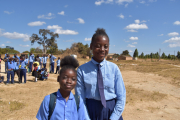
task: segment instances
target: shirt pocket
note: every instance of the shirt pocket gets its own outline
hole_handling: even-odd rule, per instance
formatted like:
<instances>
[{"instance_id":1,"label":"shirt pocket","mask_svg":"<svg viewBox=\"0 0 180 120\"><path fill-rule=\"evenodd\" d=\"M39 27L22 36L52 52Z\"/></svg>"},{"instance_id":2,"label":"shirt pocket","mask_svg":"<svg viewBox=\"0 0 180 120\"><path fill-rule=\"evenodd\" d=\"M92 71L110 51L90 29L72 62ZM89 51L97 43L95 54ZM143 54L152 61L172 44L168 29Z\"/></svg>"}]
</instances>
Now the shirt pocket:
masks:
<instances>
[{"instance_id":1,"label":"shirt pocket","mask_svg":"<svg viewBox=\"0 0 180 120\"><path fill-rule=\"evenodd\" d=\"M104 89L105 89L112 92L114 91L114 87L115 75L113 74L105 74L104 80L105 78L104 83Z\"/></svg>"}]
</instances>

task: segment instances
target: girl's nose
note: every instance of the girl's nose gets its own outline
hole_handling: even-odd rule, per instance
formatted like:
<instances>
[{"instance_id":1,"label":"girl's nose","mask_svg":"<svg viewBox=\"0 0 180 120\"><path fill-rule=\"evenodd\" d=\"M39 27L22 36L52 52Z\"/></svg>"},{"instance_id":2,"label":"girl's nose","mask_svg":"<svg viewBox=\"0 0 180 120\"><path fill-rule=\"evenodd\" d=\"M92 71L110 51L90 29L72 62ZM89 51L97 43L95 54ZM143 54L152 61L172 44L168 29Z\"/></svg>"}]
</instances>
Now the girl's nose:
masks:
<instances>
[{"instance_id":1,"label":"girl's nose","mask_svg":"<svg viewBox=\"0 0 180 120\"><path fill-rule=\"evenodd\" d=\"M101 46L100 50L102 51L106 50L104 48L104 46Z\"/></svg>"},{"instance_id":2,"label":"girl's nose","mask_svg":"<svg viewBox=\"0 0 180 120\"><path fill-rule=\"evenodd\" d=\"M70 78L68 78L66 82L68 83L72 83L72 79Z\"/></svg>"}]
</instances>

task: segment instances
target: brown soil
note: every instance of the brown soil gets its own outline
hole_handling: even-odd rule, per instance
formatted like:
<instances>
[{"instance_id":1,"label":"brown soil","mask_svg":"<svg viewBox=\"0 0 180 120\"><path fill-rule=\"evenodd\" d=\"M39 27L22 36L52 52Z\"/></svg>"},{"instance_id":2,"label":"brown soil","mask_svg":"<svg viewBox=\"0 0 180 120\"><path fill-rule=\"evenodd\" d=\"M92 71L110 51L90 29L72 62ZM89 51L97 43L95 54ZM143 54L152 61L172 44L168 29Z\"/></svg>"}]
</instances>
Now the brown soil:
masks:
<instances>
[{"instance_id":1,"label":"brown soil","mask_svg":"<svg viewBox=\"0 0 180 120\"><path fill-rule=\"evenodd\" d=\"M129 69L125 70L121 70L122 74L126 88L127 94L126 105L124 110L123 115L124 120L164 120L169 119L174 120L178 120L180 115L180 87L174 85L170 83L174 79L170 77L164 77L154 73L139 72ZM53 92L58 90L59 86L57 79L58 74L50 74L48 81L39 81L35 84L34 79L30 74L27 74L27 84L20 84L16 83L13 85L6 85L2 83L0 85L0 120L34 120L40 105L44 97L45 96ZM4 71L4 64L2 61L1 66L1 72L5 72ZM80 59L80 64L87 62L87 60ZM5 76L5 82L6 80L6 74L1 73L1 76ZM17 82L17 75L14 80ZM130 63L137 64L133 62L128 62Z\"/></svg>"}]
</instances>

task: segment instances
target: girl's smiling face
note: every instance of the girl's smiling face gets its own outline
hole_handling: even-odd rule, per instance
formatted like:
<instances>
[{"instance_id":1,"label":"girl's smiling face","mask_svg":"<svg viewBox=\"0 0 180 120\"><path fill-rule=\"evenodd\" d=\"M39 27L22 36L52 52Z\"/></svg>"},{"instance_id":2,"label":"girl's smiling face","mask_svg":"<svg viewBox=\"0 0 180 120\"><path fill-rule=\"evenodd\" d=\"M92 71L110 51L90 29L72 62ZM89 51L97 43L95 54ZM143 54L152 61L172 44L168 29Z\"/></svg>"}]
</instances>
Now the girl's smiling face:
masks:
<instances>
[{"instance_id":1,"label":"girl's smiling face","mask_svg":"<svg viewBox=\"0 0 180 120\"><path fill-rule=\"evenodd\" d=\"M60 76L58 76L58 81L60 85L60 89L64 91L69 92L73 89L74 89L75 85L76 87L77 79L77 75L75 71L71 69L67 69L63 72L62 72Z\"/></svg>"},{"instance_id":2,"label":"girl's smiling face","mask_svg":"<svg viewBox=\"0 0 180 120\"><path fill-rule=\"evenodd\" d=\"M107 55L109 51L109 39L105 36L99 35L99 37L98 35L92 43L91 43L90 47L93 53L93 59L98 62L100 62L98 63L102 62Z\"/></svg>"}]
</instances>

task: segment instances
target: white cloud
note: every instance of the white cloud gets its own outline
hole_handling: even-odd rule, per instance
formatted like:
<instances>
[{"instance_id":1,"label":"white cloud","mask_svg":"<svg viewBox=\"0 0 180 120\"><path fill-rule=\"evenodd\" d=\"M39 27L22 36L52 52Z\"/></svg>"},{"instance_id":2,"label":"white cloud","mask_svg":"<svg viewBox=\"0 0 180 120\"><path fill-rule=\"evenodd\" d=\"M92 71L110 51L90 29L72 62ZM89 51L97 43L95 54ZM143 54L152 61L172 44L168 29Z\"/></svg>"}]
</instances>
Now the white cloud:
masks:
<instances>
[{"instance_id":1,"label":"white cloud","mask_svg":"<svg viewBox=\"0 0 180 120\"><path fill-rule=\"evenodd\" d=\"M148 22L144 20L142 21L140 22Z\"/></svg>"},{"instance_id":2,"label":"white cloud","mask_svg":"<svg viewBox=\"0 0 180 120\"><path fill-rule=\"evenodd\" d=\"M137 44L137 42L133 42L132 44Z\"/></svg>"},{"instance_id":3,"label":"white cloud","mask_svg":"<svg viewBox=\"0 0 180 120\"><path fill-rule=\"evenodd\" d=\"M132 30L127 30L127 32L138 32L138 31L131 29Z\"/></svg>"},{"instance_id":4,"label":"white cloud","mask_svg":"<svg viewBox=\"0 0 180 120\"><path fill-rule=\"evenodd\" d=\"M171 32L173 33L168 33L168 36L178 36L180 34L176 32Z\"/></svg>"},{"instance_id":5,"label":"white cloud","mask_svg":"<svg viewBox=\"0 0 180 120\"><path fill-rule=\"evenodd\" d=\"M157 35L159 36L163 36L165 34L159 34L161 35Z\"/></svg>"},{"instance_id":6,"label":"white cloud","mask_svg":"<svg viewBox=\"0 0 180 120\"><path fill-rule=\"evenodd\" d=\"M67 5L64 6L65 8L69 6Z\"/></svg>"},{"instance_id":7,"label":"white cloud","mask_svg":"<svg viewBox=\"0 0 180 120\"><path fill-rule=\"evenodd\" d=\"M119 18L124 19L124 15L122 13L117 17L121 17Z\"/></svg>"},{"instance_id":8,"label":"white cloud","mask_svg":"<svg viewBox=\"0 0 180 120\"><path fill-rule=\"evenodd\" d=\"M14 12L4 11L4 13L8 14L12 14Z\"/></svg>"},{"instance_id":9,"label":"white cloud","mask_svg":"<svg viewBox=\"0 0 180 120\"><path fill-rule=\"evenodd\" d=\"M138 37L131 37L128 39L133 40L138 40Z\"/></svg>"},{"instance_id":10,"label":"white cloud","mask_svg":"<svg viewBox=\"0 0 180 120\"><path fill-rule=\"evenodd\" d=\"M101 1L95 1L95 5L100 5L105 2L103 1L105 0L99 0Z\"/></svg>"},{"instance_id":11,"label":"white cloud","mask_svg":"<svg viewBox=\"0 0 180 120\"><path fill-rule=\"evenodd\" d=\"M85 38L84 42L85 41L91 41L92 38Z\"/></svg>"},{"instance_id":12,"label":"white cloud","mask_svg":"<svg viewBox=\"0 0 180 120\"><path fill-rule=\"evenodd\" d=\"M31 22L27 24L30 26L40 26L44 24L46 24L46 22L38 21L34 21L36 22Z\"/></svg>"},{"instance_id":13,"label":"white cloud","mask_svg":"<svg viewBox=\"0 0 180 120\"><path fill-rule=\"evenodd\" d=\"M169 44L169 47L173 48L174 47L180 47L180 42L176 44Z\"/></svg>"},{"instance_id":14,"label":"white cloud","mask_svg":"<svg viewBox=\"0 0 180 120\"><path fill-rule=\"evenodd\" d=\"M12 33L8 32L2 32L0 29L0 36L1 36L11 39L23 39L23 41L29 41L30 36L26 34L19 33L15 32Z\"/></svg>"},{"instance_id":15,"label":"white cloud","mask_svg":"<svg viewBox=\"0 0 180 120\"><path fill-rule=\"evenodd\" d=\"M107 1L103 0L97 0L96 2L95 0L95 5L97 5L97 6L102 4L103 3L109 4L113 3L113 0L105 0Z\"/></svg>"},{"instance_id":16,"label":"white cloud","mask_svg":"<svg viewBox=\"0 0 180 120\"><path fill-rule=\"evenodd\" d=\"M24 45L20 44L19 46L24 47L29 47L29 45Z\"/></svg>"},{"instance_id":17,"label":"white cloud","mask_svg":"<svg viewBox=\"0 0 180 120\"><path fill-rule=\"evenodd\" d=\"M39 18L44 19L50 19L54 18L54 14L50 13L46 14L48 15L39 15L38 18L41 19Z\"/></svg>"},{"instance_id":18,"label":"white cloud","mask_svg":"<svg viewBox=\"0 0 180 120\"><path fill-rule=\"evenodd\" d=\"M130 53L134 51L131 50L128 50Z\"/></svg>"},{"instance_id":19,"label":"white cloud","mask_svg":"<svg viewBox=\"0 0 180 120\"><path fill-rule=\"evenodd\" d=\"M49 26L51 25L47 26L47 29L61 29L63 28L57 25Z\"/></svg>"},{"instance_id":20,"label":"white cloud","mask_svg":"<svg viewBox=\"0 0 180 120\"><path fill-rule=\"evenodd\" d=\"M165 40L164 43L168 43L167 42L171 43L176 42L180 42L180 37L173 37L168 40Z\"/></svg>"},{"instance_id":21,"label":"white cloud","mask_svg":"<svg viewBox=\"0 0 180 120\"><path fill-rule=\"evenodd\" d=\"M134 23L139 24L140 22L140 20L138 19L134 21L136 22Z\"/></svg>"},{"instance_id":22,"label":"white cloud","mask_svg":"<svg viewBox=\"0 0 180 120\"><path fill-rule=\"evenodd\" d=\"M149 2L157 2L157 0L149 0Z\"/></svg>"},{"instance_id":23,"label":"white cloud","mask_svg":"<svg viewBox=\"0 0 180 120\"><path fill-rule=\"evenodd\" d=\"M128 47L136 47L134 45L128 44L127 48Z\"/></svg>"},{"instance_id":24,"label":"white cloud","mask_svg":"<svg viewBox=\"0 0 180 120\"><path fill-rule=\"evenodd\" d=\"M5 46L5 44L1 44L0 46L3 47Z\"/></svg>"},{"instance_id":25,"label":"white cloud","mask_svg":"<svg viewBox=\"0 0 180 120\"><path fill-rule=\"evenodd\" d=\"M60 11L62 12L58 12L59 15L64 15L64 11Z\"/></svg>"},{"instance_id":26,"label":"white cloud","mask_svg":"<svg viewBox=\"0 0 180 120\"><path fill-rule=\"evenodd\" d=\"M176 21L175 20L174 25L180 25L180 21Z\"/></svg>"},{"instance_id":27,"label":"white cloud","mask_svg":"<svg viewBox=\"0 0 180 120\"><path fill-rule=\"evenodd\" d=\"M125 39L122 41L128 42L130 42L125 40Z\"/></svg>"},{"instance_id":28,"label":"white cloud","mask_svg":"<svg viewBox=\"0 0 180 120\"><path fill-rule=\"evenodd\" d=\"M74 35L78 34L78 32L71 30L63 30L62 27L61 27L57 25L52 25L54 26L48 26L47 29L54 29L55 31L55 33L60 34L70 35Z\"/></svg>"},{"instance_id":29,"label":"white cloud","mask_svg":"<svg viewBox=\"0 0 180 120\"><path fill-rule=\"evenodd\" d=\"M145 23L141 24L136 24L132 23L134 24L129 24L128 27L127 25L125 29L138 29L136 30L141 29L148 29L148 27Z\"/></svg>"},{"instance_id":30,"label":"white cloud","mask_svg":"<svg viewBox=\"0 0 180 120\"><path fill-rule=\"evenodd\" d=\"M8 43L12 43L9 41L5 42Z\"/></svg>"},{"instance_id":31,"label":"white cloud","mask_svg":"<svg viewBox=\"0 0 180 120\"><path fill-rule=\"evenodd\" d=\"M116 0L116 3L121 4L123 4L125 2L130 3L134 1L132 0Z\"/></svg>"},{"instance_id":32,"label":"white cloud","mask_svg":"<svg viewBox=\"0 0 180 120\"><path fill-rule=\"evenodd\" d=\"M124 5L126 6L124 7L128 7L128 3Z\"/></svg>"},{"instance_id":33,"label":"white cloud","mask_svg":"<svg viewBox=\"0 0 180 120\"><path fill-rule=\"evenodd\" d=\"M77 20L78 20L80 24L84 24L85 23L83 19L81 18L77 18Z\"/></svg>"},{"instance_id":34,"label":"white cloud","mask_svg":"<svg viewBox=\"0 0 180 120\"><path fill-rule=\"evenodd\" d=\"M132 17L132 15L129 15L129 17Z\"/></svg>"},{"instance_id":35,"label":"white cloud","mask_svg":"<svg viewBox=\"0 0 180 120\"><path fill-rule=\"evenodd\" d=\"M146 2L144 1L139 2L142 4L143 4Z\"/></svg>"}]
</instances>

